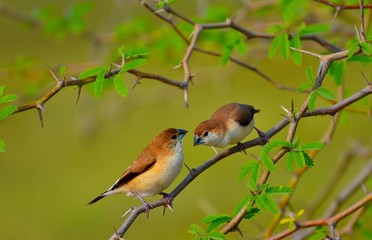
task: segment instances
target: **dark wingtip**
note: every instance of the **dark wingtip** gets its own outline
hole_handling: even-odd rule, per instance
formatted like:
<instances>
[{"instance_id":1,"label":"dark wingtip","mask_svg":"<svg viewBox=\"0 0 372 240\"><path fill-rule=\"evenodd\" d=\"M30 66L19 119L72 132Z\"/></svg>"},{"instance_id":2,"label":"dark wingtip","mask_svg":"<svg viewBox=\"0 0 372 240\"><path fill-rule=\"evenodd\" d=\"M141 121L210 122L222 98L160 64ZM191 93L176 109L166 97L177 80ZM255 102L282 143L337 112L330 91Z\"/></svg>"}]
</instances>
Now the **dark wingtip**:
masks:
<instances>
[{"instance_id":1,"label":"dark wingtip","mask_svg":"<svg viewBox=\"0 0 372 240\"><path fill-rule=\"evenodd\" d=\"M87 204L87 205L91 205L105 197L105 195L100 195L94 199Z\"/></svg>"}]
</instances>

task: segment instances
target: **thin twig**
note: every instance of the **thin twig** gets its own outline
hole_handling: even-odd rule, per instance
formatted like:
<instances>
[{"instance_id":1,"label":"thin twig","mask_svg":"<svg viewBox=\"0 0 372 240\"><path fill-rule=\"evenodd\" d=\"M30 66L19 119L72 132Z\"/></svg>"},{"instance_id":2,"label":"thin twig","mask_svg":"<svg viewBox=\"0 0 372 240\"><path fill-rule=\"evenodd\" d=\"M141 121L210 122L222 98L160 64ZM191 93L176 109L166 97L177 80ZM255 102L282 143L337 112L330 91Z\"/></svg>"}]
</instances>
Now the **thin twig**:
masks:
<instances>
[{"instance_id":1,"label":"thin twig","mask_svg":"<svg viewBox=\"0 0 372 240\"><path fill-rule=\"evenodd\" d=\"M300 230L300 229L313 227L320 226L334 226L340 221L354 212L363 207L368 205L372 200L372 193L369 193L362 199L343 211L331 217L317 220L313 220L307 221L300 223L296 223L295 228L290 230L285 230L282 232L268 239L272 240L276 240L283 239L288 236ZM304 238L300 238L298 239L302 239Z\"/></svg>"}]
</instances>

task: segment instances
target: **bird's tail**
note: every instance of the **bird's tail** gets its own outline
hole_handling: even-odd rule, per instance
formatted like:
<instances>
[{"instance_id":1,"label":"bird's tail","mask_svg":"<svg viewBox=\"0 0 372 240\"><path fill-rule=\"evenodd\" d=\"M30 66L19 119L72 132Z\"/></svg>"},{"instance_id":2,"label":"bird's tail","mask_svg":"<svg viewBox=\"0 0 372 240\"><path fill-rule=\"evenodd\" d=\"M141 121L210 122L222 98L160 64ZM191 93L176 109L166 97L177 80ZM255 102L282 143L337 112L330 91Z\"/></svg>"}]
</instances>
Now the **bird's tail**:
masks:
<instances>
[{"instance_id":1,"label":"bird's tail","mask_svg":"<svg viewBox=\"0 0 372 240\"><path fill-rule=\"evenodd\" d=\"M100 200L109 194L106 194L109 192L107 191L98 196L87 204L90 205L91 205Z\"/></svg>"}]
</instances>

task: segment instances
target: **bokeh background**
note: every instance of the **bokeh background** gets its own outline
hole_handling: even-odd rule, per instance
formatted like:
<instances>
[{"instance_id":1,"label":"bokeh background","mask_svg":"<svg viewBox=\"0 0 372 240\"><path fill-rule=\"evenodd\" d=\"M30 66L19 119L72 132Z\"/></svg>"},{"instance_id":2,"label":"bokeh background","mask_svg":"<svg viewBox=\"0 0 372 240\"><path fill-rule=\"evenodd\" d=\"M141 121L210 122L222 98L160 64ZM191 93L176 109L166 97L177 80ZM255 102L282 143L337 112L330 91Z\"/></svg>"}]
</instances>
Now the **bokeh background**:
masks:
<instances>
[{"instance_id":1,"label":"bokeh background","mask_svg":"<svg viewBox=\"0 0 372 240\"><path fill-rule=\"evenodd\" d=\"M128 97L122 98L108 85L100 99L94 98L90 86L84 87L79 103L75 105L77 90L72 88L63 89L45 105L47 112L43 114L44 124L42 129L36 110L32 110L14 115L0 123L0 137L6 142L6 152L0 154L0 230L0 239L106 239L122 224L121 215L131 206L138 205L140 201L119 195L109 197L92 206L85 205L91 200L110 186L154 136L166 128L175 127L190 130L185 139L185 162L191 167L196 167L214 155L210 147L193 147L193 130L199 122L206 119L220 106L233 101L251 104L262 111L256 116L256 126L266 132L282 119L280 104L289 108L292 100L298 107L307 95L279 90L256 74L230 63L223 67L220 59L194 53L191 64L192 72L197 73L189 92L189 108L184 107L183 94L180 90L152 80L144 79L133 89L135 78L126 74L125 82L129 89ZM90 1L90 12L84 17L86 28L100 36L100 46L92 44L92 40L79 33L57 33L32 24L25 24L20 17L8 15L0 6L1 42L0 47L0 85L7 85L6 92L19 95L18 105L32 102L54 86L54 80L48 71L48 66L57 71L61 65L66 65L68 76L78 76L82 70L95 66L108 66L115 58L116 49L124 44L128 47L147 47L152 51L147 65L140 70L161 74L176 79L183 79L182 69L171 70L182 58L185 46L168 26L142 7L137 1ZM142 214L126 234L126 239L189 239L193 237L186 231L192 223L200 224L200 220L209 213L231 213L237 203L250 192L244 183L237 180L240 167L252 157L241 154L235 154L209 169L188 186L174 201L174 212L167 211L164 217L160 208L151 211L149 220ZM293 206L297 211L306 207L336 168L338 162L345 151L356 142L371 147L371 120L363 114L348 114L342 121L330 145L316 157L315 167L304 176L293 199ZM301 67L279 57L272 60L266 59L269 42L257 40L242 59L249 64L257 66L265 73L284 85L297 87L305 81L304 71L307 66L317 67L317 60L306 55ZM221 15L230 16L236 13L244 3L230 0L227 6L224 1L179 1L174 8L195 19L203 19L211 10L220 11ZM13 0L0 3L27 16L40 16L41 8L57 15L68 14L68 8L81 1L27 1ZM330 116L302 120L297 133L304 142L318 141L330 122ZM352 93L365 86L360 70L371 80L372 70L360 64L354 64L345 73L347 91ZM253 222L245 222L240 226L246 239L261 238L260 234L271 214L264 212ZM357 157L349 167L346 178L334 189L328 201L332 201L363 167L367 160ZM277 172L271 176L270 183L287 185L292 175L285 168L285 163L279 163ZM185 167L168 192L188 174ZM360 199L363 193L361 188L346 206ZM325 12L324 18L331 22L333 16L330 10ZM261 146L247 150L251 154L258 155ZM251 27L261 32L262 20ZM327 78L326 86L335 89L331 79ZM239 233L230 233L231 239L240 239ZM274 138L285 138L285 129ZM319 100L317 106L328 106L327 102ZM362 104L355 104L354 108L364 108ZM256 133L252 133L247 139L256 137ZM348 19L357 16L345 14ZM252 19L259 19L259 15L253 15ZM341 16L337 21L345 21Z\"/></svg>"}]
</instances>

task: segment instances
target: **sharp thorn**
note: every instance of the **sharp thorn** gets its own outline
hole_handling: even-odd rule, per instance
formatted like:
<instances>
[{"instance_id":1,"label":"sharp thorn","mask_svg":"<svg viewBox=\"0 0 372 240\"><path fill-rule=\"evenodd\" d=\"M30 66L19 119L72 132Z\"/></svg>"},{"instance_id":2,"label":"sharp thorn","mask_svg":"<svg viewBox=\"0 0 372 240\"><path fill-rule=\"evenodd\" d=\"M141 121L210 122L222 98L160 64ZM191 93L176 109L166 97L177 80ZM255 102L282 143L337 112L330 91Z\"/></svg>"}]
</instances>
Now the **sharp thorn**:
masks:
<instances>
[{"instance_id":1,"label":"sharp thorn","mask_svg":"<svg viewBox=\"0 0 372 240\"><path fill-rule=\"evenodd\" d=\"M48 66L48 68L50 72L56 81L59 82L61 81L56 75L52 69Z\"/></svg>"},{"instance_id":2,"label":"sharp thorn","mask_svg":"<svg viewBox=\"0 0 372 240\"><path fill-rule=\"evenodd\" d=\"M290 114L290 111L283 106L284 105L279 104L280 107L288 114Z\"/></svg>"},{"instance_id":3,"label":"sharp thorn","mask_svg":"<svg viewBox=\"0 0 372 240\"><path fill-rule=\"evenodd\" d=\"M294 102L292 98L291 105L291 113L294 113Z\"/></svg>"},{"instance_id":4,"label":"sharp thorn","mask_svg":"<svg viewBox=\"0 0 372 240\"><path fill-rule=\"evenodd\" d=\"M175 70L181 67L182 65L183 64L179 64L171 68L171 70Z\"/></svg>"},{"instance_id":5,"label":"sharp thorn","mask_svg":"<svg viewBox=\"0 0 372 240\"><path fill-rule=\"evenodd\" d=\"M166 204L165 206L171 210L173 213L173 209L170 204Z\"/></svg>"},{"instance_id":6,"label":"sharp thorn","mask_svg":"<svg viewBox=\"0 0 372 240\"><path fill-rule=\"evenodd\" d=\"M137 85L140 85L141 81L140 83L140 78L137 78L135 83L134 84L132 88L133 91L134 89Z\"/></svg>"},{"instance_id":7,"label":"sharp thorn","mask_svg":"<svg viewBox=\"0 0 372 240\"><path fill-rule=\"evenodd\" d=\"M192 170L185 162L184 164L184 165L189 171L190 173Z\"/></svg>"},{"instance_id":8,"label":"sharp thorn","mask_svg":"<svg viewBox=\"0 0 372 240\"><path fill-rule=\"evenodd\" d=\"M37 108L39 119L41 123L42 129L44 127L42 113L41 109Z\"/></svg>"},{"instance_id":9,"label":"sharp thorn","mask_svg":"<svg viewBox=\"0 0 372 240\"><path fill-rule=\"evenodd\" d=\"M362 71L361 73L367 84L367 85L371 86L369 85L372 85L372 82L368 80L364 73Z\"/></svg>"},{"instance_id":10,"label":"sharp thorn","mask_svg":"<svg viewBox=\"0 0 372 240\"><path fill-rule=\"evenodd\" d=\"M79 101L81 93L81 91L82 87L80 86L79 85L78 90L76 102L75 104L77 105Z\"/></svg>"},{"instance_id":11,"label":"sharp thorn","mask_svg":"<svg viewBox=\"0 0 372 240\"><path fill-rule=\"evenodd\" d=\"M184 90L184 100L186 108L189 108L188 98L188 94L187 87L185 87Z\"/></svg>"},{"instance_id":12,"label":"sharp thorn","mask_svg":"<svg viewBox=\"0 0 372 240\"><path fill-rule=\"evenodd\" d=\"M211 146L215 153L218 154L218 152L215 147Z\"/></svg>"},{"instance_id":13,"label":"sharp thorn","mask_svg":"<svg viewBox=\"0 0 372 240\"><path fill-rule=\"evenodd\" d=\"M132 207L126 211L121 217L121 219L125 217L125 216L129 214L133 211L133 207Z\"/></svg>"}]
</instances>

